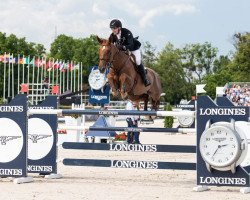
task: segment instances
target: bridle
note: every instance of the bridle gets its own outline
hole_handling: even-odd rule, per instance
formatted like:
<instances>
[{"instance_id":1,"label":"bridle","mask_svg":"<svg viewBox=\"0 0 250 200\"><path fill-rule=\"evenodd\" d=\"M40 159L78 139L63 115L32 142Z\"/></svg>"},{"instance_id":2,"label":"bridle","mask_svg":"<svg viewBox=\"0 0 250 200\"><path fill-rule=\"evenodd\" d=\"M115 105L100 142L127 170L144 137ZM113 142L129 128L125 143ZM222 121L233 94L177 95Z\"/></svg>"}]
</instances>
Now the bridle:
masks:
<instances>
[{"instance_id":1,"label":"bridle","mask_svg":"<svg viewBox=\"0 0 250 200\"><path fill-rule=\"evenodd\" d=\"M113 58L111 61L111 54L112 56L111 49L108 53L109 58L108 56L107 58L103 57L99 58L99 60L102 60L106 62L106 64L100 68L100 70L107 69L108 69L112 68L114 71L115 72L118 74L128 61L130 57L129 55L128 58L121 66L119 70L115 69L112 64L113 64L113 63L115 60L116 55L117 55L121 52L118 48L117 50L113 56ZM109 45L102 45L102 47L111 46Z\"/></svg>"},{"instance_id":2,"label":"bridle","mask_svg":"<svg viewBox=\"0 0 250 200\"><path fill-rule=\"evenodd\" d=\"M105 61L105 65L100 68L102 71L104 67L105 69L108 68L108 69L113 67L112 66L112 65L115 60L116 55L121 51L117 50L113 56L112 61L111 58L112 54L111 50L109 50L108 55L108 57L103 57L99 58L99 60ZM111 46L109 45L102 45L102 47Z\"/></svg>"}]
</instances>

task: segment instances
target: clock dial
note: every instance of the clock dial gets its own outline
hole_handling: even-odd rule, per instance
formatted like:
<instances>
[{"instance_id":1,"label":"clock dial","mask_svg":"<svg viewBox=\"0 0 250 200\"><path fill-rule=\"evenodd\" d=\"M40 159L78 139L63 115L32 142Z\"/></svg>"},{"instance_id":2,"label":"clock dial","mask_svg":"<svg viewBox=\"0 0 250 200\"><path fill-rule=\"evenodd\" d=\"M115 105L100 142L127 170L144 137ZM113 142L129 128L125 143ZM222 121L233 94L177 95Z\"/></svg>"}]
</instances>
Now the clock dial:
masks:
<instances>
[{"instance_id":1,"label":"clock dial","mask_svg":"<svg viewBox=\"0 0 250 200\"><path fill-rule=\"evenodd\" d=\"M192 125L194 121L194 118L190 116L182 116L178 117L178 120L181 126L186 127L188 127Z\"/></svg>"},{"instance_id":2,"label":"clock dial","mask_svg":"<svg viewBox=\"0 0 250 200\"><path fill-rule=\"evenodd\" d=\"M97 70L92 70L89 76L88 82L89 80L89 85L90 85L92 89L98 90L102 88L106 83L106 78L104 72L103 74L99 72L98 68Z\"/></svg>"},{"instance_id":3,"label":"clock dial","mask_svg":"<svg viewBox=\"0 0 250 200\"><path fill-rule=\"evenodd\" d=\"M235 131L228 127L220 126L214 126L205 131L202 135L200 139L200 151L202 156L204 160L212 166L218 167L222 167L229 166L237 160L239 156L240 152L240 142L238 137L236 136Z\"/></svg>"}]
</instances>

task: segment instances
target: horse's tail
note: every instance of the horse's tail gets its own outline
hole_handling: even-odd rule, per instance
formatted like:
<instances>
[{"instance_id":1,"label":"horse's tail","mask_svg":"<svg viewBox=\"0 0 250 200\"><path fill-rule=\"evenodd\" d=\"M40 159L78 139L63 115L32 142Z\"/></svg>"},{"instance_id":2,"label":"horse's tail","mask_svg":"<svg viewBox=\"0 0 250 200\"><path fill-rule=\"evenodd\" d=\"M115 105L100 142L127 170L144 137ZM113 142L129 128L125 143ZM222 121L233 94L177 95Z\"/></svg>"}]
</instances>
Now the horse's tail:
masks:
<instances>
[{"instance_id":1,"label":"horse's tail","mask_svg":"<svg viewBox=\"0 0 250 200\"><path fill-rule=\"evenodd\" d=\"M147 70L150 70L153 78L152 86L151 87L154 91L154 93L157 94L156 97L157 95L159 99L162 92L162 90L160 78L159 74L154 71L155 70L149 69Z\"/></svg>"}]
</instances>

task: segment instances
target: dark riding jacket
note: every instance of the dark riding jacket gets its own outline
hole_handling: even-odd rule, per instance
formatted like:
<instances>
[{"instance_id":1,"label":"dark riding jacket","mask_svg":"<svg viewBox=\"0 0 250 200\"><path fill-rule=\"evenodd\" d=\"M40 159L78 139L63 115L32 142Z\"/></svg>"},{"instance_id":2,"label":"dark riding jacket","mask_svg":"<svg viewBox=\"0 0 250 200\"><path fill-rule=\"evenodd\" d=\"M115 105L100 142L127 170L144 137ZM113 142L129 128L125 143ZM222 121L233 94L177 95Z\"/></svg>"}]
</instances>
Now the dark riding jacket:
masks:
<instances>
[{"instance_id":1,"label":"dark riding jacket","mask_svg":"<svg viewBox=\"0 0 250 200\"><path fill-rule=\"evenodd\" d=\"M138 50L140 48L141 44L137 39L133 37L133 35L130 30L129 30L125 28L121 28L121 39L119 40L117 36L112 33L110 36L110 41L113 43L117 43L115 44L119 43L121 45L125 46L127 50L132 51Z\"/></svg>"}]
</instances>

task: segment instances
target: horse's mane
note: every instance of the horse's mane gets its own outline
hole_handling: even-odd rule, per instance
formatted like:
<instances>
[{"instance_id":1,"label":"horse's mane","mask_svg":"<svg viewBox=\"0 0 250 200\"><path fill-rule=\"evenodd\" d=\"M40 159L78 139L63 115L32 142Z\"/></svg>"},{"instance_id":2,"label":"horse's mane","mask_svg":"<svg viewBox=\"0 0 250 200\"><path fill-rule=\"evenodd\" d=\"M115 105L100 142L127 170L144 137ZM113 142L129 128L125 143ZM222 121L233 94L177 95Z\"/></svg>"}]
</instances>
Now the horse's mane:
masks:
<instances>
[{"instance_id":1,"label":"horse's mane","mask_svg":"<svg viewBox=\"0 0 250 200\"><path fill-rule=\"evenodd\" d=\"M118 49L115 44L110 41L111 40L103 39L102 44L102 45L114 47L117 51ZM124 51L120 50L118 51L122 53L128 57L131 55L129 55Z\"/></svg>"}]
</instances>

